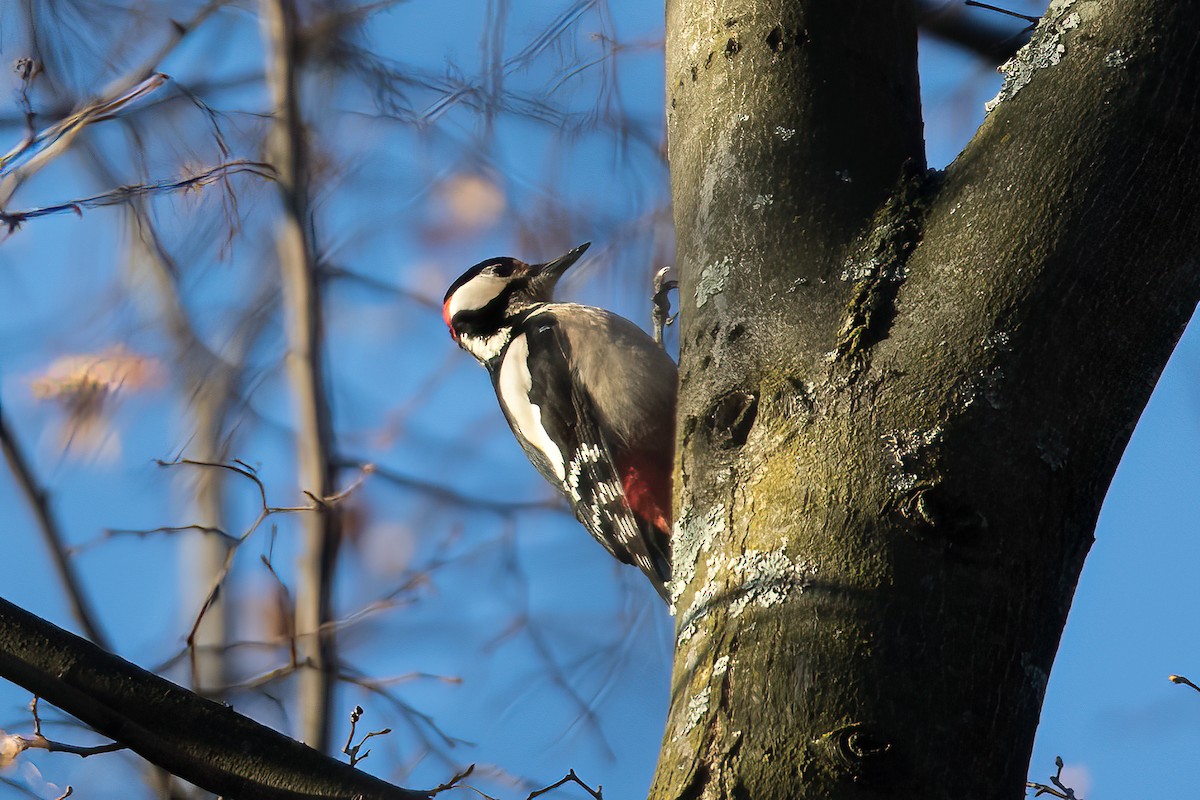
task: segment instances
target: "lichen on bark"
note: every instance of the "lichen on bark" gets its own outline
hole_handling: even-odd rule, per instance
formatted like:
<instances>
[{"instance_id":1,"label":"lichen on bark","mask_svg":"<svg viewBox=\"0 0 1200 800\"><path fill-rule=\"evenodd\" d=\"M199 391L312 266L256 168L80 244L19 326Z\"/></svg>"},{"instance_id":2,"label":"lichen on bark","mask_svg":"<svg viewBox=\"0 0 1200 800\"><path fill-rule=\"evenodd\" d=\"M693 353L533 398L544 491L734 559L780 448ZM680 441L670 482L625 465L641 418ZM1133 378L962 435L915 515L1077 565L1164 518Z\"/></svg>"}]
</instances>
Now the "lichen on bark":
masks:
<instances>
[{"instance_id":1,"label":"lichen on bark","mask_svg":"<svg viewBox=\"0 0 1200 800\"><path fill-rule=\"evenodd\" d=\"M671 707L652 798L810 798L862 800L880 795L956 800L965 773L999 796L1020 796L1045 682L1105 488L1151 386L1200 296L1200 218L1178 212L1200 204L1200 107L1176 101L1200 85L1200 62L1191 57L1200 7L1161 0L1078 0L1055 3L1037 42L1058 64L1037 69L987 119L970 145L942 176L925 175L911 3L901 0L668 0L668 127L682 300L675 600L678 638Z\"/></svg>"}]
</instances>

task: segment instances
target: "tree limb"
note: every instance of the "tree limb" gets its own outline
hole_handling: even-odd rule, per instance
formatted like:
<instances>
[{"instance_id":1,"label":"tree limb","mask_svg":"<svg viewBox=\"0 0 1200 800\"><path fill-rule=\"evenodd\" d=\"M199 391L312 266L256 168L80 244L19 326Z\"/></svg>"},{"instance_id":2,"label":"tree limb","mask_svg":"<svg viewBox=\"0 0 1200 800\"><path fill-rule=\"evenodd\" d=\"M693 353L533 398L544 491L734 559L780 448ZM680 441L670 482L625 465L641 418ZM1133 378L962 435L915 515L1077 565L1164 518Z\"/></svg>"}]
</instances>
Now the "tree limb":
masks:
<instances>
[{"instance_id":1,"label":"tree limb","mask_svg":"<svg viewBox=\"0 0 1200 800\"><path fill-rule=\"evenodd\" d=\"M201 697L117 657L0 599L0 675L18 684L167 771L218 795L246 800L353 800L417 800L430 794L396 787L315 751L221 705Z\"/></svg>"}]
</instances>

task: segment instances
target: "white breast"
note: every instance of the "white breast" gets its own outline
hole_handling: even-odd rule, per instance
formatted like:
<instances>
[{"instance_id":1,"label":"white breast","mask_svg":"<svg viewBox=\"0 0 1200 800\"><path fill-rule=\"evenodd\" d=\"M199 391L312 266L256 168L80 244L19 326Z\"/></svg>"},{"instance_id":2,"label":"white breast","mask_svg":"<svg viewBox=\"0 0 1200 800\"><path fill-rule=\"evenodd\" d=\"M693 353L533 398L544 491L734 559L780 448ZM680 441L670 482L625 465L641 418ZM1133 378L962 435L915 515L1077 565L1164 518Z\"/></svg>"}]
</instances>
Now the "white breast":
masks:
<instances>
[{"instance_id":1,"label":"white breast","mask_svg":"<svg viewBox=\"0 0 1200 800\"><path fill-rule=\"evenodd\" d=\"M528 344L523 333L513 339L501 363L497 386L501 401L505 406L518 434L543 454L560 481L564 480L566 472L562 452L542 426L540 407L530 401L530 391L532 387L532 380L527 364Z\"/></svg>"}]
</instances>

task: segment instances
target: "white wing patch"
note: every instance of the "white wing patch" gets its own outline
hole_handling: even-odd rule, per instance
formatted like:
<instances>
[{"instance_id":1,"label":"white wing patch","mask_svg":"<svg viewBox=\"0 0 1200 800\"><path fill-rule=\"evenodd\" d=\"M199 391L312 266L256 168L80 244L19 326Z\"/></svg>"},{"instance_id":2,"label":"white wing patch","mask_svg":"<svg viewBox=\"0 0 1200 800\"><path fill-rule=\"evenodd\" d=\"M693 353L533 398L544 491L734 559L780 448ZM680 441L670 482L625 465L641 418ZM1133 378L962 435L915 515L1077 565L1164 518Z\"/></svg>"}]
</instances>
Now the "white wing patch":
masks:
<instances>
[{"instance_id":1,"label":"white wing patch","mask_svg":"<svg viewBox=\"0 0 1200 800\"><path fill-rule=\"evenodd\" d=\"M571 461L567 475L564 481L564 487L572 500L577 503L582 499L579 490L579 479L586 464L598 462L602 458L600 446L583 444L576 452Z\"/></svg>"},{"instance_id":2,"label":"white wing patch","mask_svg":"<svg viewBox=\"0 0 1200 800\"><path fill-rule=\"evenodd\" d=\"M585 509L586 520L581 514L580 519L606 548L615 555L613 544L601 532L611 530L617 541L627 548L641 534L629 517L626 508L623 488L614 480L602 480L590 485L580 486L581 478L590 465L601 462L607 455L599 445L583 443L576 451L571 460L562 486L578 511ZM650 561L643 556L639 556L639 564L644 560L646 569L650 569ZM595 478L594 472L588 477Z\"/></svg>"},{"instance_id":3,"label":"white wing patch","mask_svg":"<svg viewBox=\"0 0 1200 800\"><path fill-rule=\"evenodd\" d=\"M499 394L519 434L542 453L560 481L565 481L566 472L561 451L545 430L541 421L541 408L529 400L533 381L527 365L528 345L525 335L521 334L513 339L500 366L498 384Z\"/></svg>"}]
</instances>

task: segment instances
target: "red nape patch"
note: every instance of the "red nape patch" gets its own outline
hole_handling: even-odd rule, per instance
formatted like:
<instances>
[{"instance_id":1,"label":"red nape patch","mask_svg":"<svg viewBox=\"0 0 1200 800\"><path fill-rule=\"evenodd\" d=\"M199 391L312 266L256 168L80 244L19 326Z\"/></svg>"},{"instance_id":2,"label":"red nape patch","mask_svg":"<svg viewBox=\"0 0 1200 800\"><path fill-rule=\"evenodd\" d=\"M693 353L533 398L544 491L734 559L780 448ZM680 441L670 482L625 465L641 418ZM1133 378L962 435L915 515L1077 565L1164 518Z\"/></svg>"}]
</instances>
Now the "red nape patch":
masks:
<instances>
[{"instance_id":1,"label":"red nape patch","mask_svg":"<svg viewBox=\"0 0 1200 800\"><path fill-rule=\"evenodd\" d=\"M622 483L626 499L631 509L636 515L669 535L671 528L671 475L660 469L656 469L653 460L642 454L634 454L621 465Z\"/></svg>"},{"instance_id":2,"label":"red nape patch","mask_svg":"<svg viewBox=\"0 0 1200 800\"><path fill-rule=\"evenodd\" d=\"M457 337L451 323L450 305L451 299L447 298L444 302L442 316L445 323L449 329L451 337L457 340Z\"/></svg>"}]
</instances>

